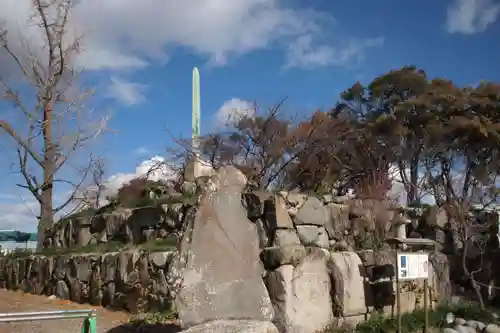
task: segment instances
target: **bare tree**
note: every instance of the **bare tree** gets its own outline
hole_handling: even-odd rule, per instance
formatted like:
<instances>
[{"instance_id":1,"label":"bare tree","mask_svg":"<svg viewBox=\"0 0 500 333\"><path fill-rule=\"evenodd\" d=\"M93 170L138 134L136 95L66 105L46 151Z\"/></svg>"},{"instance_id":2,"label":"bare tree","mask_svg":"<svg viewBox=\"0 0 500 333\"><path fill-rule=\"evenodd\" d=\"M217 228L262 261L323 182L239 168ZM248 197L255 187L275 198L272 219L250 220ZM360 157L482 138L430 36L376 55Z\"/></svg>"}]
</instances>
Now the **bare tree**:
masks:
<instances>
[{"instance_id":1,"label":"bare tree","mask_svg":"<svg viewBox=\"0 0 500 333\"><path fill-rule=\"evenodd\" d=\"M471 213L473 207L464 202L461 203L457 200L452 200L445 207L450 220L449 225L450 229L455 235L455 240L461 245L460 256L460 265L462 273L475 296L481 307L484 308L485 304L484 292L489 282L490 275L488 269L489 255L491 251L489 247L491 237L495 237L490 233L495 226L491 224L492 220L480 221L476 215Z\"/></svg>"},{"instance_id":2,"label":"bare tree","mask_svg":"<svg viewBox=\"0 0 500 333\"><path fill-rule=\"evenodd\" d=\"M14 32L4 28L0 30L0 49L16 66L18 77L13 81L6 77L0 77L0 96L5 101L11 102L17 111L11 120L0 119L0 128L14 141L18 158L17 165L24 181L19 186L28 190L40 206L38 229L38 248L42 246L45 230L53 223L54 215L72 202L91 170L93 162L86 163L84 168L74 166L69 164L70 158L74 162L77 154L102 132L105 126L105 118L95 121L93 113L88 111L84 104L91 92L81 90L75 78L81 73L75 67L75 57L80 51L80 39L70 31L70 16L73 6L73 0L32 0L31 5L33 13L27 24L38 29L43 37L44 46L34 44L32 39L25 38L20 41L9 35ZM67 198L59 205L54 205L54 187L56 183L69 185L73 188ZM62 169L71 166L79 170L78 180L68 179L66 170L64 179Z\"/></svg>"},{"instance_id":3,"label":"bare tree","mask_svg":"<svg viewBox=\"0 0 500 333\"><path fill-rule=\"evenodd\" d=\"M73 209L66 213L66 216L78 211L89 208L93 209L97 209L101 206L104 195L107 188L104 177L106 173L104 159L100 158L94 158L91 162L89 173L90 175L85 187L80 185L80 194L75 194L74 199L75 204Z\"/></svg>"},{"instance_id":4,"label":"bare tree","mask_svg":"<svg viewBox=\"0 0 500 333\"><path fill-rule=\"evenodd\" d=\"M92 178L93 186L95 189L94 200L89 202L90 206L97 209L101 206L101 200L103 197L104 191L106 190L106 186L104 181L105 169L104 163L102 159L97 159L94 163L95 168L92 168Z\"/></svg>"},{"instance_id":5,"label":"bare tree","mask_svg":"<svg viewBox=\"0 0 500 333\"><path fill-rule=\"evenodd\" d=\"M214 132L200 138L200 156L203 161L216 168L222 165L234 165L244 172L249 179L253 181L261 188L267 188L272 185L278 188L286 170L297 158L299 149L304 145L294 132L296 125L291 121L281 116L281 108L285 100L284 99L261 114L255 109L242 114L237 110L233 110L233 114L229 115L223 127L218 129ZM184 167L191 158L199 152L192 152L191 140L185 139L173 139L177 146L169 151L170 156L169 160L184 162Z\"/></svg>"},{"instance_id":6,"label":"bare tree","mask_svg":"<svg viewBox=\"0 0 500 333\"><path fill-rule=\"evenodd\" d=\"M429 188L437 203L445 209L448 219L447 232L452 233L455 241L461 247L460 254L460 262L461 270L481 307L484 308L484 297L491 279L489 267L491 262L495 260L492 256L492 250L498 249L498 218L487 218L492 213L486 214L486 218L478 216L478 212L489 212L498 198L497 183L498 175L497 168L492 168L492 164L496 165L498 161L490 161L486 158L474 157L481 162L476 165L465 163L465 170L459 166L463 163L457 163L457 156L453 153L451 148L446 148L447 151L434 155L434 163L426 166L427 190ZM471 151L464 150L465 160L472 159Z\"/></svg>"}]
</instances>

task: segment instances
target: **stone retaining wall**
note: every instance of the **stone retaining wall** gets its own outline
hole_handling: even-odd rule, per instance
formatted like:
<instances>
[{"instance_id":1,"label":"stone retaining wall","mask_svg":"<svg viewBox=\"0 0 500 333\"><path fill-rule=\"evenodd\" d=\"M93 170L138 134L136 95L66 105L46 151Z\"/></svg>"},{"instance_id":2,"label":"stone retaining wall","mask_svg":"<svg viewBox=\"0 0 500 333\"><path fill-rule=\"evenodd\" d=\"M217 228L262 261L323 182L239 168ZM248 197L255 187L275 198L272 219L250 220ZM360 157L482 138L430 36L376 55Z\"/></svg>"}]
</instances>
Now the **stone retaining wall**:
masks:
<instances>
[{"instance_id":1,"label":"stone retaining wall","mask_svg":"<svg viewBox=\"0 0 500 333\"><path fill-rule=\"evenodd\" d=\"M242 172L233 166L221 167L210 177L196 180L195 184L183 184L184 188L194 189L195 198L188 203L169 203L151 210L151 216L161 215L162 219L149 218L145 210L114 211L107 219L71 220L56 224L46 235L50 245L63 249L92 244L107 244L111 241L140 244L131 251L101 254L75 254L50 257L0 258L0 282L10 289L20 288L29 292L56 296L78 302L121 308L133 312L152 311L167 307L174 301L181 326L186 328L214 320L250 319L264 321L272 320L281 331L312 333L343 321L354 324L367 318L376 309L394 314L394 285L388 273L373 284L373 272L388 269L394 275L394 254L383 241L392 235L405 238L407 231L397 227L406 218L407 211L385 201L359 200L329 196L316 197L290 192L248 192L248 180ZM433 263L431 288L434 301L448 297L449 274L446 256L436 253ZM143 241L163 238L170 232L177 233L179 241L176 252L146 252ZM402 293L402 311L411 311L421 306L422 289L419 283L404 283ZM377 248L377 252L354 252L354 249ZM413 220L428 220L428 216L419 213ZM430 236L425 233L413 232L415 237ZM434 228L419 228L426 232Z\"/></svg>"},{"instance_id":2,"label":"stone retaining wall","mask_svg":"<svg viewBox=\"0 0 500 333\"><path fill-rule=\"evenodd\" d=\"M282 323L284 327L299 327L308 322L308 331L314 332L333 323L336 325L345 324L352 326L369 318L370 314L378 310L389 316L395 314L395 296L396 284L394 279L378 279L381 284L375 285L371 278L373 270L387 264L395 268L396 254L393 250L374 251L368 250L357 252L330 252L323 249L310 247L303 249L297 246L286 246L281 248L265 249L263 253L268 255L265 259L274 258L266 273L265 282L274 307L278 323ZM435 306L439 303L450 300L451 290L447 257L439 252L430 255L431 263L428 300L431 306ZM401 311L410 312L423 307L424 290L422 281L401 282Z\"/></svg>"},{"instance_id":3,"label":"stone retaining wall","mask_svg":"<svg viewBox=\"0 0 500 333\"><path fill-rule=\"evenodd\" d=\"M257 224L261 238L261 247L272 246L278 242L292 240L285 229L293 228L302 243L328 248L335 244L345 250L354 250L371 248L374 232L379 231L378 237L388 237L395 236L393 221L406 209L383 200L357 199L327 195L318 197L292 192L273 193L264 191L242 193L242 199L249 218ZM193 206L198 206L199 202L191 198L189 201L172 203L169 201L182 201L185 194L173 193L168 197L161 199L155 207L146 207L133 209L121 207L104 207L92 214L78 213L56 223L45 232L44 248L63 248L82 247L92 244L103 244L111 241L126 244L139 244L150 241L177 238L187 223L186 219L187 213ZM445 221L442 213L434 209L428 209L417 214L415 221L426 219L424 225L429 224L443 226ZM444 237L438 228L426 228L412 236L434 239L443 243ZM274 242L270 234L276 229L280 230ZM199 185L192 184L184 186L188 192ZM280 210L281 215L276 215L276 209ZM169 203L159 204L164 201Z\"/></svg>"},{"instance_id":4,"label":"stone retaining wall","mask_svg":"<svg viewBox=\"0 0 500 333\"><path fill-rule=\"evenodd\" d=\"M59 298L81 303L106 306L127 310L133 313L159 311L170 308L172 303L171 282L168 278L169 265L176 254L176 251L153 252L142 252L133 250L129 251L101 254L70 254L51 257L36 255L15 258L6 256L0 258L0 287L12 290L20 289L29 293L45 295L54 295ZM366 267L385 264L394 264L395 255L392 251L329 252L319 248L310 247L293 254L294 249L280 248L281 255L275 254L278 258L274 267L270 266L264 276L264 280L273 304L277 308L285 309L292 307L297 315L291 320L303 320L301 314L318 316L318 311L327 308L325 318L331 320L335 318L355 323L365 319L374 310L373 293L370 285L367 281ZM449 283L446 257L437 254L433 259L433 270L431 286L431 296L434 302L449 296ZM418 284L408 283L402 286L402 310L409 313L422 305L422 287ZM391 304L383 309L388 315L393 311ZM313 300L310 295L322 295ZM317 324L322 327L323 323L318 319ZM296 263L290 258L295 255Z\"/></svg>"},{"instance_id":5,"label":"stone retaining wall","mask_svg":"<svg viewBox=\"0 0 500 333\"><path fill-rule=\"evenodd\" d=\"M171 305L168 289L166 275L173 252L154 252L150 253L135 251L125 251L116 253L96 254L71 254L52 257L40 256L30 256L22 258L0 257L0 287L12 290L20 289L29 293L47 295L54 295L59 298L81 303L87 303L124 309L133 313L148 311L158 311Z\"/></svg>"}]
</instances>

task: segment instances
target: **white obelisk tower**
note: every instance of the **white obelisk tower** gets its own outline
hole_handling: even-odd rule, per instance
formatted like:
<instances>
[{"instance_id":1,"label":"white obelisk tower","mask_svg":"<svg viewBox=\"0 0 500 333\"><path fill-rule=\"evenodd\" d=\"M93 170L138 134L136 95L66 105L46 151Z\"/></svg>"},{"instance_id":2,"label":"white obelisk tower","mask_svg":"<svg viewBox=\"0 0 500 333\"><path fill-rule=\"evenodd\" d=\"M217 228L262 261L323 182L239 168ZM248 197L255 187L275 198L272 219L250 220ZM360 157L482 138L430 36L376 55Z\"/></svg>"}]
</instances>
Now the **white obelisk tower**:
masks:
<instances>
[{"instance_id":1,"label":"white obelisk tower","mask_svg":"<svg viewBox=\"0 0 500 333\"><path fill-rule=\"evenodd\" d=\"M192 148L192 164L193 180L200 176L200 122L200 81L199 72L197 67L193 68L192 81Z\"/></svg>"},{"instance_id":2,"label":"white obelisk tower","mask_svg":"<svg viewBox=\"0 0 500 333\"><path fill-rule=\"evenodd\" d=\"M200 146L199 148L200 126L200 79L199 72L197 67L193 68L192 85L192 146L193 154L197 157L199 157L199 152Z\"/></svg>"}]
</instances>

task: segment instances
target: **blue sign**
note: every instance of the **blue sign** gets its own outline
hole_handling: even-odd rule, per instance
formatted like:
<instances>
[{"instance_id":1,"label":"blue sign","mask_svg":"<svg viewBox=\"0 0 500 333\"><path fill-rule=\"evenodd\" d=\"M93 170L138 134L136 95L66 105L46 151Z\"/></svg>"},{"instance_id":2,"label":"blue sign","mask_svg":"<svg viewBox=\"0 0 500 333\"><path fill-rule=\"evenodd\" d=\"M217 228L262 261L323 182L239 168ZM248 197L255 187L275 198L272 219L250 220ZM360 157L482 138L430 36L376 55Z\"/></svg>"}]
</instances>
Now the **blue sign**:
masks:
<instances>
[{"instance_id":1,"label":"blue sign","mask_svg":"<svg viewBox=\"0 0 500 333\"><path fill-rule=\"evenodd\" d=\"M407 261L407 256L405 255L401 255L400 258L400 267L402 268L406 268L407 264L406 265Z\"/></svg>"}]
</instances>

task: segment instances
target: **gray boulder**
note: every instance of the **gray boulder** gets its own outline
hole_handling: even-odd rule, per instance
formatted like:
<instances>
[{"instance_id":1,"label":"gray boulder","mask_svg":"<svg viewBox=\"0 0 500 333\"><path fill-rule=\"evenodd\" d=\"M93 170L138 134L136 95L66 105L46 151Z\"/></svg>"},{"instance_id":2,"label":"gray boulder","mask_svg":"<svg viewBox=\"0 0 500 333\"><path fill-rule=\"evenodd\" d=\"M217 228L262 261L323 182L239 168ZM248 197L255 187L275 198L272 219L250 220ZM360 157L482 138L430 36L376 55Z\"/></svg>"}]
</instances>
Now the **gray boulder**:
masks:
<instances>
[{"instance_id":1,"label":"gray boulder","mask_svg":"<svg viewBox=\"0 0 500 333\"><path fill-rule=\"evenodd\" d=\"M294 218L295 225L315 225L321 227L325 227L330 219L330 215L327 210L323 204L318 198L314 197L308 197L306 202L304 204L298 211Z\"/></svg>"},{"instance_id":2,"label":"gray boulder","mask_svg":"<svg viewBox=\"0 0 500 333\"><path fill-rule=\"evenodd\" d=\"M498 325L494 324L489 324L484 328L483 332L488 333L500 333L500 327Z\"/></svg>"}]
</instances>

